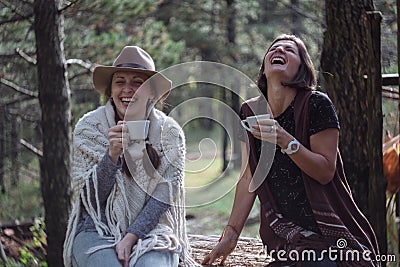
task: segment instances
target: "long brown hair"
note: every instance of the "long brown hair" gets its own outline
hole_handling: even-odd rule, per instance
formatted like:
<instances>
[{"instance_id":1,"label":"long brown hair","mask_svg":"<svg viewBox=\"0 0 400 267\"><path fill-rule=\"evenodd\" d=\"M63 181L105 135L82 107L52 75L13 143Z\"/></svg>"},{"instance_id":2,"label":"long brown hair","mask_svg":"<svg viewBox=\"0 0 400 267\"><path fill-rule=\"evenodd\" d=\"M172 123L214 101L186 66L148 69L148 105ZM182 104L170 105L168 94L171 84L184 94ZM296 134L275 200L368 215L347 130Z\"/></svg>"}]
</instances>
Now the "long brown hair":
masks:
<instances>
[{"instance_id":1,"label":"long brown hair","mask_svg":"<svg viewBox=\"0 0 400 267\"><path fill-rule=\"evenodd\" d=\"M155 170L159 168L160 162L160 158L157 152L148 141L147 139L145 144L146 148L146 153L144 153L143 158L143 165L146 172L148 176L153 176ZM122 161L122 170L128 177L132 177L132 175L124 157Z\"/></svg>"},{"instance_id":2,"label":"long brown hair","mask_svg":"<svg viewBox=\"0 0 400 267\"><path fill-rule=\"evenodd\" d=\"M266 55L274 43L282 40L286 40L293 41L297 45L301 62L299 69L296 75L292 81L286 83L282 83L283 86L287 86L292 87L297 89L310 90L315 90L317 83L317 74L310 56L305 45L303 41L294 35L282 34L277 37L271 44L268 48L263 58L262 64L260 68L256 82L258 87L263 94L266 99L267 97L267 80L264 71L265 65L264 61Z\"/></svg>"}]
</instances>

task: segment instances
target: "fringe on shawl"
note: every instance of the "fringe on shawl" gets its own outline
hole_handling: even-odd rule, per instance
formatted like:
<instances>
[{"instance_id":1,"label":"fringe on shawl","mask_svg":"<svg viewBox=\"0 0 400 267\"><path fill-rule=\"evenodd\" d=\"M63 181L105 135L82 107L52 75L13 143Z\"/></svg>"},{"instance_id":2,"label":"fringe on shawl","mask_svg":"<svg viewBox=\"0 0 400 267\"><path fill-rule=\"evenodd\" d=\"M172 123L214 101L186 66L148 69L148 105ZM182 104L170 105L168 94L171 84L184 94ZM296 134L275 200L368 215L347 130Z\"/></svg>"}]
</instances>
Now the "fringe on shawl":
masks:
<instances>
[{"instance_id":1,"label":"fringe on shawl","mask_svg":"<svg viewBox=\"0 0 400 267\"><path fill-rule=\"evenodd\" d=\"M89 156L84 163L88 165L92 165L91 169L74 181L79 189L79 196L75 201L68 225L64 247L64 263L67 267L71 266L72 247L74 240L81 211L80 208L81 202L93 220L97 231L100 236L110 241L110 245L99 246L91 248L87 253L92 253L104 248L113 247L122 239L122 235L118 219L113 209L113 201L120 192L124 203L127 208L127 201L122 174L117 175L117 182L107 200L106 207L106 214L107 226L102 222L99 202L98 197L98 183L96 170L97 166L95 156L101 152L93 149L92 143L93 139L100 138L92 132L93 135L85 146L92 149ZM186 235L185 212L184 206L185 204L183 182L183 175L178 183L179 183L177 195L173 196L173 190L170 191L170 200L175 199L175 203L167 213L170 213L166 223L174 226L174 231L166 225L160 224L147 235L145 239L138 242L133 248L130 262L130 266L133 266L139 257L148 251L152 250L165 249L179 253L184 266L201 266L192 259L190 246ZM85 126L92 130L96 124L96 119L100 120L102 125L106 121L107 105L106 105L103 112L99 109L91 113L94 118L87 116L85 122ZM92 180L94 185L96 202L95 208L89 199L85 196L90 196L90 180ZM183 132L176 127L172 126L170 130L179 132L184 141ZM126 217L131 217L129 209L125 209ZM161 120L165 121L166 116L159 112L158 116L165 116ZM104 143L104 137L100 136L101 140L94 140ZM80 137L85 143L85 138L81 136ZM84 131L80 129L82 136ZM82 189L86 187L86 192ZM168 183L169 184L172 189L172 184Z\"/></svg>"}]
</instances>

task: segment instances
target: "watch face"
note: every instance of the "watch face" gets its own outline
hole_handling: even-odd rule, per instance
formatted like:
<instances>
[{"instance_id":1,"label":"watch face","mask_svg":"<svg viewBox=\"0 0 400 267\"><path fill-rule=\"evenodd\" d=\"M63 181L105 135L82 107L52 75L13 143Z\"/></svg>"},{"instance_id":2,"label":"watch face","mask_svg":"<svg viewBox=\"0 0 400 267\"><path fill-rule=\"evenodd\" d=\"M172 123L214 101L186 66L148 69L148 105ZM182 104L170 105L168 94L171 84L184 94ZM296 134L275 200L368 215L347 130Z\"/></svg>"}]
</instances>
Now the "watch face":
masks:
<instances>
[{"instance_id":1,"label":"watch face","mask_svg":"<svg viewBox=\"0 0 400 267\"><path fill-rule=\"evenodd\" d=\"M282 153L291 154L295 153L299 150L300 144L296 139L295 139L290 142L289 143L287 148L285 149L282 148L281 151Z\"/></svg>"},{"instance_id":2,"label":"watch face","mask_svg":"<svg viewBox=\"0 0 400 267\"><path fill-rule=\"evenodd\" d=\"M297 152L299 148L300 144L296 139L292 140L288 145L288 147L286 153L288 154L292 154Z\"/></svg>"},{"instance_id":3,"label":"watch face","mask_svg":"<svg viewBox=\"0 0 400 267\"><path fill-rule=\"evenodd\" d=\"M291 152L292 151L296 151L298 149L299 145L298 143L292 143L290 147Z\"/></svg>"}]
</instances>

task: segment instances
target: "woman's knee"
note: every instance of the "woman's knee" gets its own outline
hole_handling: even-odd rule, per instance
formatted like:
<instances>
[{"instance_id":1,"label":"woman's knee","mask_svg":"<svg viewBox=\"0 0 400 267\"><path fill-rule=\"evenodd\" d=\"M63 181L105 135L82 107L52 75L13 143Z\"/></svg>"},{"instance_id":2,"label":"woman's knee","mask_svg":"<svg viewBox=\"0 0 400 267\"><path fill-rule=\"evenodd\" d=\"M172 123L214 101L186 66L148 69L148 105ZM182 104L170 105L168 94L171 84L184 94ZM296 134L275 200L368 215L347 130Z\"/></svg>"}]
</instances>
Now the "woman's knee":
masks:
<instances>
[{"instance_id":1,"label":"woman's knee","mask_svg":"<svg viewBox=\"0 0 400 267\"><path fill-rule=\"evenodd\" d=\"M155 251L153 250L146 253L139 258L135 265L135 266L139 267L151 267L156 266L165 267L178 266L179 262L179 257L177 253L172 252L163 250L161 251Z\"/></svg>"},{"instance_id":2,"label":"woman's knee","mask_svg":"<svg viewBox=\"0 0 400 267\"><path fill-rule=\"evenodd\" d=\"M100 238L98 234L94 232L80 232L76 237L74 241L72 255L73 267L87 267L91 266L95 267L106 266L121 266L121 263L119 262L114 248L107 248L99 250L93 253L88 254L87 251L91 248L95 246L104 245L109 245L109 242L107 240Z\"/></svg>"}]
</instances>

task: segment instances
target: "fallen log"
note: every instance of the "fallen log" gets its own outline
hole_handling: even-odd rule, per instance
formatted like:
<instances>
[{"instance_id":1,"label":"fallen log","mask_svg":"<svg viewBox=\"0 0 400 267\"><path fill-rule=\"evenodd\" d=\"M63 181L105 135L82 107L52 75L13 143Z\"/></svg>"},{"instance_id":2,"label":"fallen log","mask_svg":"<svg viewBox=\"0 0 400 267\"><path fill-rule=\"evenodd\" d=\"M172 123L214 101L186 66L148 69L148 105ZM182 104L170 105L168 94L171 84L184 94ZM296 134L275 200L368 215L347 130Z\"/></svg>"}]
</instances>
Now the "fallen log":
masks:
<instances>
[{"instance_id":1,"label":"fallen log","mask_svg":"<svg viewBox=\"0 0 400 267\"><path fill-rule=\"evenodd\" d=\"M256 238L240 237L238 241L237 245L235 249L228 257L225 262L225 266L233 266L237 267L252 266L264 266L268 265L272 260L265 254L261 240ZM189 234L188 237L190 245L191 245L193 258L199 263L201 263L205 256L207 254L211 251L218 242L219 236L215 235L207 236L201 235L197 235ZM219 261L215 262L219 264Z\"/></svg>"}]
</instances>

